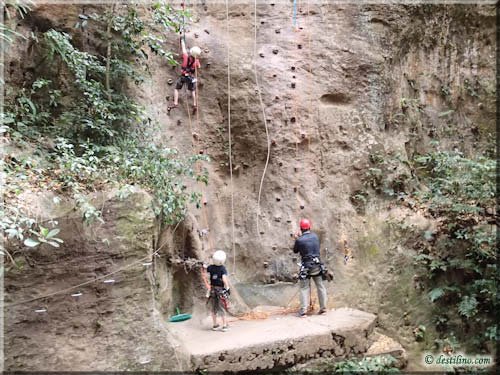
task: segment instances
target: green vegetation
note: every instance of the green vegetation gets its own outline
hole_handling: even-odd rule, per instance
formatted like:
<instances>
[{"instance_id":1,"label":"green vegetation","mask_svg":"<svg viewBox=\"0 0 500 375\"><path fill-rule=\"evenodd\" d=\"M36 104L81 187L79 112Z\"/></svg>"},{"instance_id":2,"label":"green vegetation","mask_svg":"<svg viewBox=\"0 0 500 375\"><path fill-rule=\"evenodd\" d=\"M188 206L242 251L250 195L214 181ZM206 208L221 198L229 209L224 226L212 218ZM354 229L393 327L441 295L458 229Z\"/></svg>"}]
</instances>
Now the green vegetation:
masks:
<instances>
[{"instance_id":1,"label":"green vegetation","mask_svg":"<svg viewBox=\"0 0 500 375\"><path fill-rule=\"evenodd\" d=\"M334 373L341 373L345 372L350 373L376 373L380 374L393 373L399 373L399 369L395 367L396 359L389 355L387 356L383 356L367 357L360 360L349 360L336 363L334 369Z\"/></svg>"},{"instance_id":2,"label":"green vegetation","mask_svg":"<svg viewBox=\"0 0 500 375\"><path fill-rule=\"evenodd\" d=\"M49 223L51 229L37 219L31 216L18 197L26 189L54 192L59 195L68 195L75 200L82 213L82 220L87 224L103 220L100 210L91 204L88 193L118 185L120 197L127 193L122 187L137 185L149 191L153 197L153 210L163 224L173 224L183 219L187 203L199 201L199 194L188 191L185 179L207 182L207 173L196 168L197 161L209 159L198 154L188 158L181 158L175 149L156 142L155 125L141 106L128 96L128 84L142 84L144 74L148 74L148 54L157 55L171 65L175 64L172 53L164 49L163 35L177 33L190 16L187 12L175 11L166 2L158 1L139 14L135 4L117 4L106 6L101 14L81 14L75 22L75 33L91 33L99 39L97 43L77 47L70 34L54 29L33 36L36 58L41 62L33 77L21 84L8 82L4 113L1 118L1 132L10 145L4 163L7 186L5 204L0 213L0 225L9 241L23 241L26 246L45 244L56 246L62 241L54 236L59 233L55 222ZM2 24L2 39L16 34L6 32L6 26ZM27 12L27 8L18 8L22 16Z\"/></svg>"},{"instance_id":3,"label":"green vegetation","mask_svg":"<svg viewBox=\"0 0 500 375\"><path fill-rule=\"evenodd\" d=\"M494 315L497 310L496 285L499 280L496 263L496 230L494 209L495 205L495 161L482 157L470 159L458 152L434 152L416 158L417 170L420 180L426 187L413 194L418 205L440 223L436 231L422 233L424 241L417 246L418 254L414 259L420 268L420 276L427 286L428 299L435 304L436 327L444 336L452 334L460 340L466 341L476 349L498 339Z\"/></svg>"},{"instance_id":4,"label":"green vegetation","mask_svg":"<svg viewBox=\"0 0 500 375\"><path fill-rule=\"evenodd\" d=\"M426 345L457 347L463 346L490 351L494 342L499 338L494 316L498 307L496 286L499 280L496 262L495 160L482 156L468 157L457 151L435 151L424 155L418 155L408 162L396 157L386 158L380 152L369 155L373 167L368 169L364 178L365 187L387 197L397 198L399 203L431 219L438 225L434 228L421 231L409 226L405 221L398 223L389 222L390 226L402 234L401 239L406 245L418 251L413 260L417 266L416 285L434 308L431 314L433 321L419 320L413 333L416 340Z\"/></svg>"}]
</instances>

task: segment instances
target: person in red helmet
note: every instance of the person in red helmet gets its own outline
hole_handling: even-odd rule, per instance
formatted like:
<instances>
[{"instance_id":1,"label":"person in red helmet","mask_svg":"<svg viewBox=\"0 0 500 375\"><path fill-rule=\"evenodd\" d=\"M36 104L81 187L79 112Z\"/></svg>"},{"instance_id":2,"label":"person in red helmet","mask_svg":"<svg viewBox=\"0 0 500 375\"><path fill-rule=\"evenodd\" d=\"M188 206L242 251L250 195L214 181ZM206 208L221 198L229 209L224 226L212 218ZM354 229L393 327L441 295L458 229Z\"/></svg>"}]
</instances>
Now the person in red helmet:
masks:
<instances>
[{"instance_id":1,"label":"person in red helmet","mask_svg":"<svg viewBox=\"0 0 500 375\"><path fill-rule=\"evenodd\" d=\"M315 233L311 232L311 222L307 219L300 220L300 235L296 234L296 239L293 250L294 253L299 253L301 257L301 266L299 274L300 300L301 308L300 306L299 317L305 317L309 305L310 289L310 279L312 278L315 282L318 294L318 298L320 307L319 314L326 313L327 294L323 281L326 277L326 269L320 259L320 242L318 237Z\"/></svg>"}]
</instances>

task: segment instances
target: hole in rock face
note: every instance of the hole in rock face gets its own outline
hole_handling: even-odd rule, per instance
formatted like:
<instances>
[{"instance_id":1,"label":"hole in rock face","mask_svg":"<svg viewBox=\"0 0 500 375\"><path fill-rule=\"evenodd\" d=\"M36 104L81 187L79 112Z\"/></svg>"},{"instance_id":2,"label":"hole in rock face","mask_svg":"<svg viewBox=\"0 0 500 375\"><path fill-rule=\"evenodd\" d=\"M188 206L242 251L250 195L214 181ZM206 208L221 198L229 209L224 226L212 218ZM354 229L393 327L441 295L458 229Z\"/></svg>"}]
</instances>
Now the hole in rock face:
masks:
<instances>
[{"instance_id":1,"label":"hole in rock face","mask_svg":"<svg viewBox=\"0 0 500 375\"><path fill-rule=\"evenodd\" d=\"M180 313L193 313L199 299L205 295L205 290L200 275L200 242L198 241L199 233L195 228L198 227L189 219L179 226L176 232L172 235L171 230L167 230L161 234L163 246L162 256L158 258L155 263L154 275L155 297L157 306L166 319L175 314L176 316L178 308Z\"/></svg>"},{"instance_id":2,"label":"hole in rock face","mask_svg":"<svg viewBox=\"0 0 500 375\"><path fill-rule=\"evenodd\" d=\"M194 305L195 285L194 272L190 272L186 273L182 267L176 267L173 274L172 285L172 304L169 309L172 314L177 314L176 308L178 308L181 313L192 312L193 306Z\"/></svg>"},{"instance_id":3,"label":"hole in rock face","mask_svg":"<svg viewBox=\"0 0 500 375\"><path fill-rule=\"evenodd\" d=\"M344 104L350 102L350 99L346 94L342 93L328 93L330 94L326 94L322 95L320 99L322 103L329 104Z\"/></svg>"}]
</instances>

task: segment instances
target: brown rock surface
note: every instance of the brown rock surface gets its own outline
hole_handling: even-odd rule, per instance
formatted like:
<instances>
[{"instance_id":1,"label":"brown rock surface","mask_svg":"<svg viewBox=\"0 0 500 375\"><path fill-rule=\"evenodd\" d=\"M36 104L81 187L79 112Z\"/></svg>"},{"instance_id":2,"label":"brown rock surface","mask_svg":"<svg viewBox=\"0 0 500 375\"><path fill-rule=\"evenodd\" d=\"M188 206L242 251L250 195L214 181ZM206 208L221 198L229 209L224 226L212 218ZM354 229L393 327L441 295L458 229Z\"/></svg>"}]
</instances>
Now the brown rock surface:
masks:
<instances>
[{"instance_id":1,"label":"brown rock surface","mask_svg":"<svg viewBox=\"0 0 500 375\"><path fill-rule=\"evenodd\" d=\"M141 265L116 275L114 286L97 283L85 288L78 300L66 295L5 309L6 370L145 370L186 369L163 321L179 305L185 312L202 307L203 288L198 274L170 262L172 257L208 261L213 249L227 250L230 276L233 285L291 281L297 267L289 248L300 217L308 216L322 241L322 256L337 277L328 286L331 307L350 306L378 314L381 327L408 344L412 335L401 323L410 303L418 316L426 306L425 297L417 297L412 284L411 253L392 232L388 223L410 215L404 208L392 210L363 183L374 152L386 159L398 157L405 161L415 153L427 150L432 140L439 140L444 148L456 147L470 153L495 137L495 9L491 6L373 5L313 2L299 13L299 32L291 28L291 2L258 5L257 55L254 60L253 2L230 2L229 33L226 29L225 5L217 0L192 5L195 20L187 36L189 45L196 44L203 49L199 109L195 117L187 113L185 92L181 92L180 108L167 115L167 96L173 96L167 80L176 78L177 72L153 57L149 63L152 76L142 87L129 89L161 126L157 138L186 155L203 149L213 162L204 164L211 176L205 192L206 208L190 207L190 215L174 235L171 228L160 235L153 224L147 196L140 192L138 206L113 199L105 205L105 225L85 229L77 214L58 216L66 245L57 251L47 249L28 255L35 261L19 270L9 269L5 273L6 304L51 292L107 273L153 253L153 244L167 244L149 272ZM72 28L84 5L60 6L47 4L35 7L19 30L27 33L54 27L75 33L75 43L99 49L94 39L85 39ZM22 85L27 76L45 68L33 59L28 41L15 44L5 62L7 80ZM257 90L261 91L271 139L275 140L264 180L259 211L257 204L259 186L267 155L267 140ZM227 106L228 94L231 101L232 159L235 172L231 189L228 165ZM344 266L338 240L348 238L353 257ZM350 197L364 191L370 199L360 211ZM231 191L234 195L235 246L232 252ZM419 227L432 226L428 218L411 215ZM229 94L226 60L229 47L231 82ZM283 300L266 293L261 303ZM260 85L256 87L253 64L256 60ZM169 38L170 48L177 49L177 37ZM404 162L395 173L410 173ZM47 314L35 313L34 308L47 306ZM252 307L260 301L253 295ZM197 235L208 228L207 236Z\"/></svg>"}]
</instances>

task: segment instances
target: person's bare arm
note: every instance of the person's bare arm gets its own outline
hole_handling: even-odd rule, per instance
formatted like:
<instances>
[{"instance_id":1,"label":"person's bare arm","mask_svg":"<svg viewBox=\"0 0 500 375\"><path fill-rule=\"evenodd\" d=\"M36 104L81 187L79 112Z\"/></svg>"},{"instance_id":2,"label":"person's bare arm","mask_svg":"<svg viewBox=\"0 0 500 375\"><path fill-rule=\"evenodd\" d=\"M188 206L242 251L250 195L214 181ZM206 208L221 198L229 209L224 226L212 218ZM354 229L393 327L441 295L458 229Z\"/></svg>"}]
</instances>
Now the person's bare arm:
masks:
<instances>
[{"instance_id":1,"label":"person's bare arm","mask_svg":"<svg viewBox=\"0 0 500 375\"><path fill-rule=\"evenodd\" d=\"M229 289L229 281L227 275L223 275L222 277L224 285L225 290L226 289Z\"/></svg>"},{"instance_id":2,"label":"person's bare arm","mask_svg":"<svg viewBox=\"0 0 500 375\"><path fill-rule=\"evenodd\" d=\"M183 54L187 54L187 51L184 39L182 37L181 42L181 46L182 52Z\"/></svg>"}]
</instances>

